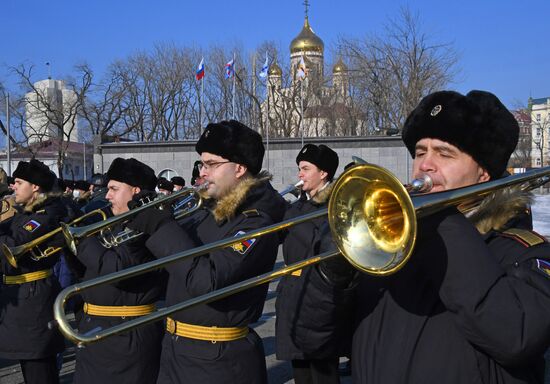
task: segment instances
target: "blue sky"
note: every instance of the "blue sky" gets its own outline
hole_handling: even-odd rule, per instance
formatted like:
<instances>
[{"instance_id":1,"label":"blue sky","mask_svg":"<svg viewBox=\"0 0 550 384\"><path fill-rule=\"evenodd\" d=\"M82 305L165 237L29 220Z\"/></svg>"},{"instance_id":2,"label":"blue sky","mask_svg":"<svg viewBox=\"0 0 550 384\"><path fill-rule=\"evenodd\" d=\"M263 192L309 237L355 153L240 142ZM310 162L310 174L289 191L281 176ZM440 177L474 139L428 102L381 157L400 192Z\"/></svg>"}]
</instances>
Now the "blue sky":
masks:
<instances>
[{"instance_id":1,"label":"blue sky","mask_svg":"<svg viewBox=\"0 0 550 384\"><path fill-rule=\"evenodd\" d=\"M7 68L23 62L36 64L37 79L45 78L48 72L45 62L50 62L53 77L60 77L70 73L73 65L86 60L99 76L114 59L125 57L139 50L150 50L155 43L170 42L182 46L207 47L211 44L240 44L250 52L266 40L273 41L285 50L300 30L303 22L303 0L257 0L211 1L160 0L154 1L130 0L3 0L0 5L3 36L0 40L0 79L11 86ZM394 16L403 5L418 13L423 23L423 29L438 42L452 42L460 54L461 73L457 83L450 87L464 93L473 88L493 91L508 107L515 107L518 102L525 104L530 94L533 98L550 96L550 27L550 0L518 1L475 0L448 1L419 0L415 1L381 0L310 0L310 23L327 47L334 45L339 36L359 37L380 32L388 18Z\"/></svg>"}]
</instances>

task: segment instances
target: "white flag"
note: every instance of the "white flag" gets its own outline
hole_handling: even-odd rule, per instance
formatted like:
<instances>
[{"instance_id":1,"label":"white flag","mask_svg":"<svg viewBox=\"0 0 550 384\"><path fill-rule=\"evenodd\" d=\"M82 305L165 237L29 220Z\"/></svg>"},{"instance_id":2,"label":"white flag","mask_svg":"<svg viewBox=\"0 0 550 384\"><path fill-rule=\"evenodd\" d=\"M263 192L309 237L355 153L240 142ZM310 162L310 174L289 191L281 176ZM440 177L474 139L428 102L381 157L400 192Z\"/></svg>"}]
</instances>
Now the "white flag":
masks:
<instances>
[{"instance_id":1,"label":"white flag","mask_svg":"<svg viewBox=\"0 0 550 384\"><path fill-rule=\"evenodd\" d=\"M263 78L267 77L268 73L269 63L267 52L266 51L266 56L265 61L259 74L259 77Z\"/></svg>"},{"instance_id":2,"label":"white flag","mask_svg":"<svg viewBox=\"0 0 550 384\"><path fill-rule=\"evenodd\" d=\"M304 79L307 75L307 70L306 65L304 59L304 57L302 56L297 68L296 77L300 80Z\"/></svg>"}]
</instances>

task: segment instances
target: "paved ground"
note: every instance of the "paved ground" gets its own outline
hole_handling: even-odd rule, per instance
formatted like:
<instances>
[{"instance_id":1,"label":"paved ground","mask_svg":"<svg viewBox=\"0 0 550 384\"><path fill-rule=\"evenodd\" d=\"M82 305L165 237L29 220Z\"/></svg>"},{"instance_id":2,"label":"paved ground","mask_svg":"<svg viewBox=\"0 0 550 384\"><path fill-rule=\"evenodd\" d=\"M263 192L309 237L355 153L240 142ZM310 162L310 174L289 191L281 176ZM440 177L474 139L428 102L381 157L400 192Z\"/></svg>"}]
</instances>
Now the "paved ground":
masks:
<instances>
[{"instance_id":1,"label":"paved ground","mask_svg":"<svg viewBox=\"0 0 550 384\"><path fill-rule=\"evenodd\" d=\"M259 321L254 327L263 340L266 356L266 360L269 380L269 384L285 384L294 382L291 377L291 368L289 363L276 360L275 355L275 290L277 282L270 283L270 285L267 299L262 316ZM0 384L23 384L22 376L20 372L19 365L13 362L0 359ZM73 376L75 363L74 358L74 347L70 347L65 353L63 357L63 365L60 377L61 384L68 384L73 382ZM342 384L348 384L352 382L349 377L342 380ZM276 265L281 266L280 259Z\"/></svg>"}]
</instances>

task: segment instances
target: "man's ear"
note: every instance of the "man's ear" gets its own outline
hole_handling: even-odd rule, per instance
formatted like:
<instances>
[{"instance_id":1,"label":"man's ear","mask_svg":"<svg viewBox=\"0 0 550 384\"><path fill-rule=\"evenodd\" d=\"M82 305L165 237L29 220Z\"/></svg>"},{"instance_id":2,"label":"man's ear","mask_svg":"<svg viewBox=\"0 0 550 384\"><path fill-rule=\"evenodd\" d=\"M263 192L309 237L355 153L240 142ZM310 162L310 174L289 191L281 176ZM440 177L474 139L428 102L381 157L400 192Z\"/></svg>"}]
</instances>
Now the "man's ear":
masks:
<instances>
[{"instance_id":1,"label":"man's ear","mask_svg":"<svg viewBox=\"0 0 550 384\"><path fill-rule=\"evenodd\" d=\"M325 183L326 182L328 181L328 173L326 171L322 170L321 169L320 175L322 179L323 179Z\"/></svg>"},{"instance_id":2,"label":"man's ear","mask_svg":"<svg viewBox=\"0 0 550 384\"><path fill-rule=\"evenodd\" d=\"M236 163L235 174L236 178L240 178L244 176L247 172L247 166L239 163Z\"/></svg>"},{"instance_id":3,"label":"man's ear","mask_svg":"<svg viewBox=\"0 0 550 384\"><path fill-rule=\"evenodd\" d=\"M490 180L491 178L488 172L484 168L480 167L479 166L480 171L479 172L478 182L485 182Z\"/></svg>"},{"instance_id":4,"label":"man's ear","mask_svg":"<svg viewBox=\"0 0 550 384\"><path fill-rule=\"evenodd\" d=\"M36 185L37 184L32 184L32 192L35 193L35 192L38 193L40 192L40 186Z\"/></svg>"},{"instance_id":5,"label":"man's ear","mask_svg":"<svg viewBox=\"0 0 550 384\"><path fill-rule=\"evenodd\" d=\"M136 195L141 192L141 188L139 187L132 187L133 196L134 195Z\"/></svg>"}]
</instances>

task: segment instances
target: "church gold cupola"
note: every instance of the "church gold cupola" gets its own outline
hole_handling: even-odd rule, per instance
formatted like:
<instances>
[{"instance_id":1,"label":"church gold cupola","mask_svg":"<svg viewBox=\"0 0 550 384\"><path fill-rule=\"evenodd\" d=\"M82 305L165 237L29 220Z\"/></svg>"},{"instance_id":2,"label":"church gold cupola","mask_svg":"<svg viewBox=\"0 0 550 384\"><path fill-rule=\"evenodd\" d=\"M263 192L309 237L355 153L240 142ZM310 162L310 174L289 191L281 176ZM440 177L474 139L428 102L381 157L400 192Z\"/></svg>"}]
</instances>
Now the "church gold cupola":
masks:
<instances>
[{"instance_id":1,"label":"church gold cupola","mask_svg":"<svg viewBox=\"0 0 550 384\"><path fill-rule=\"evenodd\" d=\"M323 79L324 51L324 44L321 38L316 35L310 24L308 14L309 0L304 0L305 10L305 17L303 26L301 32L291 41L290 48L291 74L293 79L296 79L295 74L302 57L304 57L309 78L314 78Z\"/></svg>"}]
</instances>

